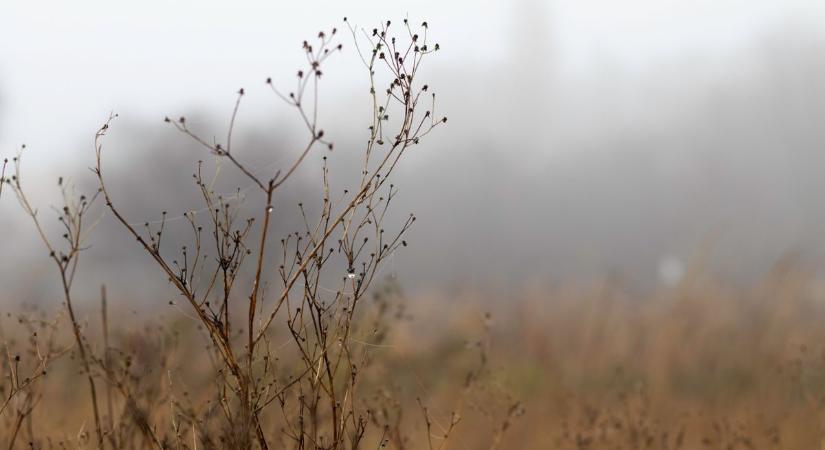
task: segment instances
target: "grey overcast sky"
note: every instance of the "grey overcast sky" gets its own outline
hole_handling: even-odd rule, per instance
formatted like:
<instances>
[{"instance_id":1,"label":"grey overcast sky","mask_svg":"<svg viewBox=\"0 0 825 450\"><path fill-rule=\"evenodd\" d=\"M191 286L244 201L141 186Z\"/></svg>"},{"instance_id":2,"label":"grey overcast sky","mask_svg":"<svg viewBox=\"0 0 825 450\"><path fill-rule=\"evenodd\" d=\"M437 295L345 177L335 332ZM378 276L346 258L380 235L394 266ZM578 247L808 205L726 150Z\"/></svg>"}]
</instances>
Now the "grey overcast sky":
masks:
<instances>
[{"instance_id":1,"label":"grey overcast sky","mask_svg":"<svg viewBox=\"0 0 825 450\"><path fill-rule=\"evenodd\" d=\"M289 75L300 56L299 42L321 28L340 26L344 16L365 27L387 18L427 19L449 54L433 62L434 73L468 64L495 65L506 60L515 46L524 47L525 54L550 50L554 66L562 76L589 78L606 64L631 72L672 57L696 52L705 55L747 44L756 32L773 22L798 22L825 28L825 2L810 0L571 0L375 1L282 1L146 0L137 2L38 0L3 0L0 4L0 146L6 154L23 142L40 149L32 154L59 159L85 140L111 109L127 117L151 120L188 108L224 112L236 87L258 87L263 77ZM523 30L532 26L547 27L543 44L520 40Z\"/></svg>"}]
</instances>

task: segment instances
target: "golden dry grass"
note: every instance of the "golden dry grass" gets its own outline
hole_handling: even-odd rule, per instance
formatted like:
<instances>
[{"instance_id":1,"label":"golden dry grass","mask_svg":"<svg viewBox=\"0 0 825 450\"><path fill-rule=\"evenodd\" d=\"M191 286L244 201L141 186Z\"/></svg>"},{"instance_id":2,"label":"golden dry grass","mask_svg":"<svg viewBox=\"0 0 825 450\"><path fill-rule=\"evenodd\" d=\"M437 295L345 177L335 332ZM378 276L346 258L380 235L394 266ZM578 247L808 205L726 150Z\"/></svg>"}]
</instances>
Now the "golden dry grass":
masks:
<instances>
[{"instance_id":1,"label":"golden dry grass","mask_svg":"<svg viewBox=\"0 0 825 450\"><path fill-rule=\"evenodd\" d=\"M499 448L530 449L693 449L819 449L825 434L825 330L820 324L825 312L825 291L803 271L785 264L751 287L733 289L707 278L693 277L678 288L660 291L642 298L631 295L616 281L569 288L540 285L503 298L480 289L407 298L393 294L392 300L365 303L357 342L369 356L360 397L381 426L402 423L400 437L389 436L385 448L429 448L425 420L417 400L428 408L436 448L455 411L460 419L444 449L490 448L500 438ZM203 414L210 399L199 395L214 373L196 324L173 309L162 316L139 321L126 315L112 317L112 343L127 360L139 406L156 429L170 429L175 403ZM41 382L43 396L16 448L24 448L89 448L90 414L77 360L64 356ZM6 318L3 326L11 348L25 347L22 325ZM274 436L284 424L278 414L266 414L263 427ZM114 401L115 420L130 421L123 401ZM136 431L127 443L135 449L147 445ZM378 309L386 312L377 333L371 330ZM183 438L192 449L192 430L182 430ZM364 449L381 440L372 432ZM90 326L86 335L99 337L99 327ZM467 388L467 373L479 374ZM287 352L279 355L285 362L294 357ZM3 423L8 427L12 414L6 414ZM488 359L480 371L482 354ZM57 339L71 343L68 335Z\"/></svg>"}]
</instances>

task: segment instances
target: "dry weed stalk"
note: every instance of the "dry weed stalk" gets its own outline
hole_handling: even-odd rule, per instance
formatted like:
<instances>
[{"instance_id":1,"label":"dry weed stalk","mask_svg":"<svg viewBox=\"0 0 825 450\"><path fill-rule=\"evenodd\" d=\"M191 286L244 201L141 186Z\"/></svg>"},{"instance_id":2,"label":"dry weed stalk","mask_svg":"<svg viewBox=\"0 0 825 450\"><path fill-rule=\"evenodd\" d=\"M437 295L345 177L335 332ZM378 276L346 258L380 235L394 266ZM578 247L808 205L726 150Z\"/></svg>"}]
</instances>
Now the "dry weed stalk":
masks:
<instances>
[{"instance_id":1,"label":"dry weed stalk","mask_svg":"<svg viewBox=\"0 0 825 450\"><path fill-rule=\"evenodd\" d=\"M5 176L8 163L8 158L3 158L2 168L0 168L0 198L2 198L2 194L3 190L5 184L10 183L9 179L8 182Z\"/></svg>"},{"instance_id":2,"label":"dry weed stalk","mask_svg":"<svg viewBox=\"0 0 825 450\"><path fill-rule=\"evenodd\" d=\"M336 29L318 34L316 41L302 43L307 65L297 72L296 89L283 93L267 78L266 85L299 116L307 137L290 164L268 175L247 164L233 144L233 133L245 90L239 89L223 142L204 138L184 118L164 120L220 160L225 160L249 182L255 212L249 218L234 200L217 193L200 160L193 175L205 215L189 210L181 216L191 234L189 241L174 241L167 237L173 219L164 211L159 222L132 223L112 196L103 168L103 142L115 114L97 132L94 139L97 191L91 197L76 194L72 186L59 179L64 206L56 210L63 232L63 245L56 245L21 187L19 157L13 160L14 174L6 179L6 161L0 173L0 192L8 183L58 268L65 305L83 374L87 377L95 430L93 439L84 430L58 444L75 448L236 449L354 449L366 446L409 448L403 417L405 407L369 370L374 361L371 348L384 346L390 315L386 297L394 295L392 285L375 294L376 308L359 307L393 252L407 245L405 235L416 220L412 213L391 232L385 231L398 190L390 180L403 155L447 119L435 117L435 96L418 78L422 61L440 47L429 43L426 21L415 31L405 19L398 36L392 37L390 20L370 31L356 28L344 19L368 74L370 103L369 130L354 188L334 192L328 158L322 155L318 205L298 204L295 213L302 227L278 239L272 236L276 202L282 187L317 149L334 149L319 123L319 86L325 61L341 47ZM190 395L171 359L177 333L160 327L133 334L119 332L111 341L106 288L101 288L100 308L102 348L91 347L73 302L72 289L80 257L94 224L88 220L93 203L101 196L108 211L153 261L191 310L208 343L204 354L212 370L205 375L211 381L197 395ZM20 381L21 371L6 344L6 377L11 381L0 416L13 404L11 448L39 398L35 381L42 377L49 362L64 351L50 344L45 352L34 342L33 375ZM450 436L460 422L464 401L487 374L488 339L479 342L479 367L467 374L457 407L443 426L419 397L427 435L417 441L433 450L448 449ZM514 403L501 421L492 414L495 449L521 407ZM38 442L29 429L30 446Z\"/></svg>"},{"instance_id":3,"label":"dry weed stalk","mask_svg":"<svg viewBox=\"0 0 825 450\"><path fill-rule=\"evenodd\" d=\"M203 176L200 162L193 178L201 194L209 219L203 221L191 211L184 214L192 231L192 245L171 244L163 240L167 213L157 228L147 222L142 231L129 222L108 191L102 163L104 137L114 116L98 132L95 138L96 164L94 170L108 210L154 261L188 304L207 333L217 360L216 408L225 421L224 432L216 439L206 430L199 430L202 443L229 448L269 448L276 432L284 444L294 448L337 449L361 447L372 414L359 400L359 372L366 359L366 351L357 349L352 340L356 308L391 253L407 243L402 237L416 219L411 214L395 233L384 233L385 216L398 189L388 181L402 156L447 118L434 118L435 96L416 80L423 59L440 48L428 44L426 21L416 33L405 19L400 37L392 37L390 20L363 36L370 52L361 53L359 31L347 23L369 75L372 112L358 187L335 196L330 190L328 159L323 156L321 212L313 219L302 203L297 206L305 228L280 239L280 253L273 250L270 227L275 194L316 147L334 148L318 122L318 89L324 61L343 46L333 43L338 31L320 32L315 43L302 43L308 65L297 73L297 89L285 94L275 88L270 78L267 83L278 97L294 108L305 126L308 137L293 163L269 176L260 176L243 162L233 145L232 136L244 89L239 90L224 143L211 142L192 130L184 117L165 121L207 149L211 154L229 161L259 192L258 216L239 221L239 209L214 192ZM279 367L278 348L271 341L279 324L288 333L301 365L295 368ZM278 406L285 426L282 430L265 430L262 417L273 404ZM341 279L337 290L327 291L321 283L328 278ZM390 83L384 88L377 87L379 71L389 75ZM173 422L178 447L182 447L180 422ZM188 412L193 437L199 422ZM242 322L233 314L240 308L247 310ZM266 288L275 282L280 285L273 296ZM242 292L246 275L252 287ZM422 100L432 107L421 113ZM390 121L390 111L401 119ZM35 221L37 215L23 202ZM166 445L153 438L158 448ZM77 327L79 348L83 344ZM275 258L281 263L272 268Z\"/></svg>"},{"instance_id":4,"label":"dry weed stalk","mask_svg":"<svg viewBox=\"0 0 825 450\"><path fill-rule=\"evenodd\" d=\"M13 449L23 428L24 423L27 423L26 431L30 440L36 435L32 423L32 413L43 397L39 382L45 377L52 362L67 352L69 348L61 348L57 343L57 332L61 317L49 320L35 311L21 314L17 318L17 322L25 329L27 349L22 355L14 350L16 342L6 336L5 330L0 327L4 358L0 367L3 382L0 386L0 394L2 398L0 405L0 418L10 420L7 424L6 448Z\"/></svg>"},{"instance_id":5,"label":"dry weed stalk","mask_svg":"<svg viewBox=\"0 0 825 450\"><path fill-rule=\"evenodd\" d=\"M14 158L14 173L11 177L11 186L23 210L31 219L41 240L58 270L65 304L80 360L89 385L89 393L94 417L95 435L98 448L103 447L103 433L97 399L97 390L92 369L92 357L83 336L82 326L76 314L72 299L72 289L81 253L85 250L88 233L95 225L85 221L90 210L100 192L95 192L90 198L75 192L73 185L64 182L62 176L58 181L58 186L61 192L63 206L59 209L55 209L60 224L64 232L62 236L62 246L56 245L49 237L39 217L37 209L33 207L22 188L21 179L22 150L20 155Z\"/></svg>"}]
</instances>

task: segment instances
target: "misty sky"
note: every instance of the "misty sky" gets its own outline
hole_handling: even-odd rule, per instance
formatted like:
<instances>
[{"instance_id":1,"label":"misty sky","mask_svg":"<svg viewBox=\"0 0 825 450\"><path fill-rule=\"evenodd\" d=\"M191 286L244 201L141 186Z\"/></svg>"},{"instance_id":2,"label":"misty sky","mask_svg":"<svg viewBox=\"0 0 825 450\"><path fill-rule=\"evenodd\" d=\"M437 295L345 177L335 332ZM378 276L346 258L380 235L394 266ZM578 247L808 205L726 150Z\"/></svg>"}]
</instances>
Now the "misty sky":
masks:
<instances>
[{"instance_id":1,"label":"misty sky","mask_svg":"<svg viewBox=\"0 0 825 450\"><path fill-rule=\"evenodd\" d=\"M170 112L192 107L223 113L236 87L258 88L265 77L290 74L300 57L298 43L319 29L341 25L341 17L348 16L365 27L386 18L428 19L440 43L450 51L430 68L434 72L459 68L466 64L483 65L513 64L512 55L530 55L548 59L558 73L571 78L593 78L607 66L634 73L659 62L725 52L750 44L765 28L778 22L796 22L825 27L825 4L814 0L681 0L471 1L314 1L292 2L252 1L194 1L150 0L138 2L4 0L0 5L0 148L9 150L24 142L52 156L68 156L67 143L83 142L112 109L131 119L154 120ZM542 43L525 34L535 27L547 28L536 35ZM361 73L345 71L337 77L352 77Z\"/></svg>"},{"instance_id":2,"label":"misty sky","mask_svg":"<svg viewBox=\"0 0 825 450\"><path fill-rule=\"evenodd\" d=\"M343 29L342 17L369 28L383 19L429 21L431 37L445 49L425 67L424 78L439 91L439 111L450 116L450 126L433 136L421 152L412 153L398 175L405 196L397 206L420 216L410 241L424 243L394 260L407 283L437 284L458 279L523 281L536 276L591 276L617 271L654 279L661 261L676 273L707 246L714 247L719 269L731 273L760 272L789 252L804 250L825 263L825 188L822 120L825 108L825 2L810 0L589 0L281 2L147 1L130 3L3 0L0 4L0 155L13 155L21 143L28 144L27 169L37 203L48 204L43 181L61 175L84 176L91 161L91 136L111 110L121 114L108 143L126 177L152 170L146 155L182 145L161 123L164 115L195 114L194 126L224 126L239 87L247 89L237 132L250 143L265 135L287 148L298 124L264 87L266 76L279 84L291 79L302 58L300 41L333 26ZM341 35L346 51L330 63L322 90L322 122L344 144L359 138L365 78L348 36ZM14 230L18 238L1 245L12 253L27 254L34 237L5 211L19 212L10 197L0 201L0 226ZM161 195L134 190L141 214L155 214L148 203ZM272 165L286 156L258 152L250 160ZM0 283L15 263L0 260ZM192 153L171 158L184 164Z\"/></svg>"}]
</instances>

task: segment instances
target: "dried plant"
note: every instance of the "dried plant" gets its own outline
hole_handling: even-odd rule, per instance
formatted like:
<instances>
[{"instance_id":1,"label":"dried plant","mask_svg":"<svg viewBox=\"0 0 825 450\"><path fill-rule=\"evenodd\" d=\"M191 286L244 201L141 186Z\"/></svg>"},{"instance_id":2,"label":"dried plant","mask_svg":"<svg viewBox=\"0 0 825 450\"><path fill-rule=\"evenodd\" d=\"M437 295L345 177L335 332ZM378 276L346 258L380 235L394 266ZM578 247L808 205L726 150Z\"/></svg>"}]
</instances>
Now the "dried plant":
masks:
<instances>
[{"instance_id":1,"label":"dried plant","mask_svg":"<svg viewBox=\"0 0 825 450\"><path fill-rule=\"evenodd\" d=\"M447 423L420 395L416 400L422 415L406 412L417 405L399 395L376 363L375 350L394 347L386 341L396 323L406 318L403 308L394 309L389 299L401 295L396 284L386 281L378 291L370 288L382 282L382 269L397 250L407 246L406 234L417 219L411 214L398 221L391 211L399 190L391 180L403 156L448 119L435 115L435 95L419 80L421 64L440 47L429 42L427 22L415 28L405 19L400 27L388 21L371 30L361 29L344 20L369 80L367 134L356 173L337 173L328 155L335 147L321 126L319 89L327 60L342 49L336 28L302 44L306 65L297 71L295 89L282 92L269 77L264 84L298 116L306 137L289 164L274 171L248 164L232 139L245 90L239 89L224 139L207 138L184 117L164 121L207 151L218 162L228 163L249 185L230 196L216 192L217 174L209 175L209 162L197 161L192 178L202 203L173 218L163 210L160 221L129 221L130 209L116 201L104 168L104 139L117 115L112 115L94 136L96 192L80 196L70 181L57 180L63 204L55 209L62 236L58 241L24 191L21 179L21 156L12 159L13 175L6 177L6 160L0 173L0 195L8 184L56 266L73 345L59 347L58 318L49 322L43 315L21 315L18 320L28 330L30 351L22 362L13 340L4 340L1 419L9 432L8 449L28 443L29 448L294 449L410 448L415 443L432 449L447 449L462 418L463 404L486 383L489 339L479 342L479 365L464 377L463 389ZM180 298L168 303L195 324L201 342L196 344L176 321L147 325L141 329L111 328L107 287L100 287L100 324L83 319L73 298L79 263L97 221L92 219L97 199L103 199L104 209L150 259ZM47 394L39 382L55 359L71 350L88 386L80 405L93 416L89 427L84 419L74 435L58 437L37 432L33 420L35 407ZM320 161L316 198L292 209L276 207L282 188L315 157ZM521 407L512 406L503 418L471 402L471 407L487 413L497 429L491 438L492 448L501 448L501 439ZM274 221L290 216L298 219L299 229L276 237ZM347 189L333 188L335 175L356 183ZM188 234L170 233L177 224ZM422 430L409 429L417 421Z\"/></svg>"},{"instance_id":2,"label":"dried plant","mask_svg":"<svg viewBox=\"0 0 825 450\"><path fill-rule=\"evenodd\" d=\"M190 211L183 215L193 231L190 245L163 241L167 213L156 228L147 222L142 231L129 221L108 191L102 164L102 141L111 123L107 122L95 136L96 162L95 171L107 208L154 261L190 307L208 335L218 364L217 399L226 426L218 441L233 448L269 448L274 434L262 427L262 414L276 405L284 418L285 428L278 434L292 439L294 448L359 448L369 422L369 412L358 402L359 372L365 356L351 342L356 309L389 256L407 243L402 237L416 219L411 214L395 233L384 233L386 214L398 189L388 181L405 152L447 119L434 117L435 96L417 78L422 61L440 48L428 42L426 21L416 32L405 19L398 38L390 35L391 21L367 33L348 25L369 75L372 112L358 187L338 195L331 191L327 158L323 156L321 208L316 218L299 203L297 212L306 226L280 239L280 252L270 243L274 196L315 148L334 149L318 122L318 90L324 62L343 45L336 43L337 29L318 33L316 41L302 43L308 65L297 72L297 89L282 94L268 78L266 82L277 96L296 111L306 128L307 142L290 165L268 176L256 175L233 146L232 136L244 89L239 91L223 144L204 139L182 118L165 121L218 157L228 161L253 184L260 197L257 216L239 220L239 208L213 191L199 164L193 178L201 194L208 217L204 219ZM286 328L301 363L285 372L276 365L279 355L271 340L280 325ZM321 287L330 276L341 280L331 293ZM382 90L377 85L379 72L388 73L390 81ZM239 281L251 266L251 288ZM274 259L280 254L277 268L266 264ZM362 52L359 44L368 43L369 52ZM244 318L235 317L239 309L245 310ZM401 118L391 122L390 112ZM421 112L424 103L431 108Z\"/></svg>"},{"instance_id":3,"label":"dried plant","mask_svg":"<svg viewBox=\"0 0 825 450\"><path fill-rule=\"evenodd\" d=\"M8 158L3 158L2 168L0 168L0 198L2 198L2 194L3 190L5 184L9 183L10 181L11 180L7 181L5 176L8 163Z\"/></svg>"},{"instance_id":4,"label":"dried plant","mask_svg":"<svg viewBox=\"0 0 825 450\"><path fill-rule=\"evenodd\" d=\"M89 391L94 420L96 440L99 448L103 445L103 433L101 426L96 384L91 369L91 356L83 337L82 325L76 313L72 298L72 289L81 253L86 249L86 240L90 229L94 227L94 223L88 223L88 214L100 192L96 192L90 197L76 193L73 185L64 182L62 177L57 181L62 197L62 207L55 210L63 232L60 246L49 238L36 208L31 204L22 187L21 176L22 150L20 155L14 158L14 173L11 177L11 186L23 210L31 219L59 274L64 301L69 318L77 349L89 386Z\"/></svg>"},{"instance_id":5,"label":"dried plant","mask_svg":"<svg viewBox=\"0 0 825 450\"><path fill-rule=\"evenodd\" d=\"M0 402L0 419L7 420L6 448L13 449L22 431L27 432L30 441L36 435L32 423L32 414L35 408L44 399L40 382L46 375L53 361L65 354L68 349L59 346L57 336L61 316L50 320L40 311L26 311L16 317L17 324L21 327L26 338L24 352L19 351L21 345L7 335L5 328L0 326L0 339L2 339L3 359L0 369L3 382L0 386L0 394L3 398ZM23 430L25 423L27 429Z\"/></svg>"}]
</instances>

